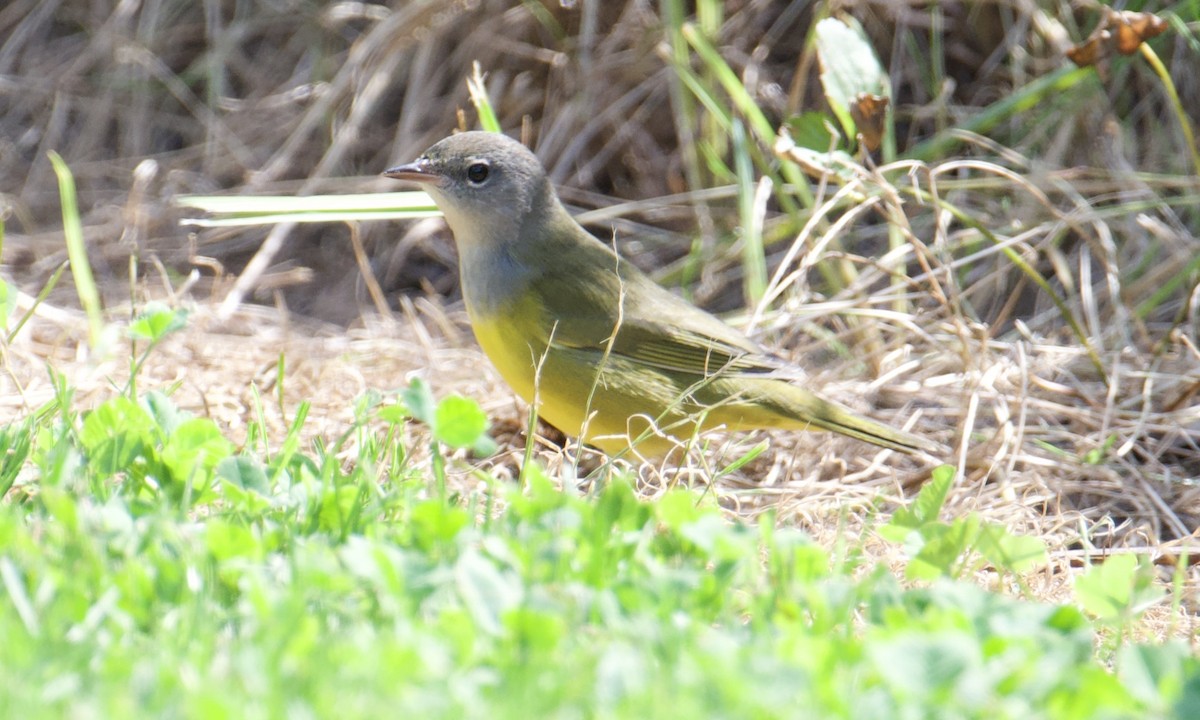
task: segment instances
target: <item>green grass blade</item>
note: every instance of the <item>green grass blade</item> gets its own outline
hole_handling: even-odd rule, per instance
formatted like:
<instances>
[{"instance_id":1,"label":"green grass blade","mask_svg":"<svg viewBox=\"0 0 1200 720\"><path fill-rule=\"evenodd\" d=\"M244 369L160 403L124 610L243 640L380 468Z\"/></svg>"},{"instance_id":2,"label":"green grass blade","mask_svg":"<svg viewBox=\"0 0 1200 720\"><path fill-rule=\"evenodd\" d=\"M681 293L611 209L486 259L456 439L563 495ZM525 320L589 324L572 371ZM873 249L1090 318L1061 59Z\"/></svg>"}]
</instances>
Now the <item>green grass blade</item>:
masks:
<instances>
[{"instance_id":1,"label":"green grass blade","mask_svg":"<svg viewBox=\"0 0 1200 720\"><path fill-rule=\"evenodd\" d=\"M747 121L752 132L767 149L773 146L776 136L774 125L770 122L737 75L707 38L693 24L685 23L680 30L682 34L730 98L737 109ZM806 178L795 165L786 163L780 166L784 181L793 187L795 193L806 207L812 206L813 200ZM780 201L787 203L784 195Z\"/></svg>"},{"instance_id":2,"label":"green grass blade","mask_svg":"<svg viewBox=\"0 0 1200 720\"><path fill-rule=\"evenodd\" d=\"M1151 46L1147 43L1141 43L1140 48L1142 56L1151 67L1160 80L1170 100L1170 105L1178 123L1191 157L1194 171L1200 176L1200 150L1198 150L1191 120L1184 108L1168 69L1164 66Z\"/></svg>"},{"instance_id":3,"label":"green grass blade","mask_svg":"<svg viewBox=\"0 0 1200 720\"><path fill-rule=\"evenodd\" d=\"M481 129L490 132L502 133L501 125L489 100L480 65L477 61L473 66L473 73L467 81L469 94L477 113Z\"/></svg>"},{"instance_id":4,"label":"green grass blade","mask_svg":"<svg viewBox=\"0 0 1200 720\"><path fill-rule=\"evenodd\" d=\"M49 151L49 158L57 177L62 207L63 221L63 230L68 252L68 257L78 296L88 319L89 331L89 345L94 349L99 345L103 328L103 319L100 297L87 255L79 213L74 178L65 162L55 151Z\"/></svg>"},{"instance_id":5,"label":"green grass blade","mask_svg":"<svg viewBox=\"0 0 1200 720\"><path fill-rule=\"evenodd\" d=\"M994 103L962 125L947 129L920 143L905 153L905 157L928 162L942 157L954 146L961 142L960 130L985 135L1001 123L1020 113L1030 110L1045 102L1051 97L1066 94L1093 76L1093 69L1064 66L1058 70L1036 79L999 101Z\"/></svg>"},{"instance_id":6,"label":"green grass blade","mask_svg":"<svg viewBox=\"0 0 1200 720\"><path fill-rule=\"evenodd\" d=\"M740 121L735 121L733 128L734 158L737 182L743 265L743 285L746 302L751 306L756 306L766 292L767 270L763 241L761 216L757 211L756 204L757 185L755 181L752 161L744 126Z\"/></svg>"},{"instance_id":7,"label":"green grass blade","mask_svg":"<svg viewBox=\"0 0 1200 720\"><path fill-rule=\"evenodd\" d=\"M61 263L43 287L28 310L6 335L6 342L11 343L19 333L22 328L35 313L39 305L46 299L57 284L63 273L67 267L69 263ZM15 293L15 287L9 289Z\"/></svg>"},{"instance_id":8,"label":"green grass blade","mask_svg":"<svg viewBox=\"0 0 1200 720\"><path fill-rule=\"evenodd\" d=\"M292 196L181 196L174 201L177 205L224 217L202 218L184 218L180 224L203 227L226 227L291 222L340 222L355 220L411 219L440 216L440 212L427 193L420 191L404 192L338 195Z\"/></svg>"}]
</instances>

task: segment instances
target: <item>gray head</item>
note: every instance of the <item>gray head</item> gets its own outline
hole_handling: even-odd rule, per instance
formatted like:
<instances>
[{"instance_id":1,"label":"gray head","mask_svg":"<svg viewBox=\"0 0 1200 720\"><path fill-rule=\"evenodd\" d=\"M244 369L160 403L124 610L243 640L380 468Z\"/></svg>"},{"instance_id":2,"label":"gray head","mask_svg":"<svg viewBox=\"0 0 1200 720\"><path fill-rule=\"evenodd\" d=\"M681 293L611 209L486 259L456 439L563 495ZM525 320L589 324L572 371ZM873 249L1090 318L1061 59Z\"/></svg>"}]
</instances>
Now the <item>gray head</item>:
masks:
<instances>
[{"instance_id":1,"label":"gray head","mask_svg":"<svg viewBox=\"0 0 1200 720\"><path fill-rule=\"evenodd\" d=\"M388 169L383 174L388 177L418 182L428 191L444 214L459 244L471 244L489 239L518 237L522 226L532 216L536 218L554 210L557 202L542 166L534 154L518 142L503 135L486 132L466 132L447 137L432 146L413 162Z\"/></svg>"}]
</instances>

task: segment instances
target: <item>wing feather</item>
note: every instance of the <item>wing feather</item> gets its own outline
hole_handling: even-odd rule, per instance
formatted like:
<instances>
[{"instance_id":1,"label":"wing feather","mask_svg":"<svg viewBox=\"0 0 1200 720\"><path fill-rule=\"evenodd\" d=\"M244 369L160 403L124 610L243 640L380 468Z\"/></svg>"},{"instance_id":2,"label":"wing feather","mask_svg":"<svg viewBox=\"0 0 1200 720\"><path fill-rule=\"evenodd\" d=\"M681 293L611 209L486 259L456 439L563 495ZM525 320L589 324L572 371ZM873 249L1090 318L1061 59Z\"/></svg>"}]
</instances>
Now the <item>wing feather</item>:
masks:
<instances>
[{"instance_id":1,"label":"wing feather","mask_svg":"<svg viewBox=\"0 0 1200 720\"><path fill-rule=\"evenodd\" d=\"M695 375L697 380L720 372L761 376L766 374L789 375L788 364L769 354L733 327L668 291L599 243L585 243L575 257L563 258L562 266L532 281L529 289L538 295L548 317L557 318L549 346L614 354L668 372Z\"/></svg>"}]
</instances>

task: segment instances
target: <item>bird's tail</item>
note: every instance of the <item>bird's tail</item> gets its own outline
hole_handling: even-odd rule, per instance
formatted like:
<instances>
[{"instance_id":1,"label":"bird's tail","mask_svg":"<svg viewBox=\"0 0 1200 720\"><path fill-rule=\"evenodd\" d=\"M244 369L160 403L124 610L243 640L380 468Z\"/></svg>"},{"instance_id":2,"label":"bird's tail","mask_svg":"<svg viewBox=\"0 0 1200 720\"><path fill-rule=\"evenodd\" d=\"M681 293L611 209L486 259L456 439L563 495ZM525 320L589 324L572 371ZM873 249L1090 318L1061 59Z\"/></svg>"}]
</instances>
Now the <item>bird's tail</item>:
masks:
<instances>
[{"instance_id":1,"label":"bird's tail","mask_svg":"<svg viewBox=\"0 0 1200 720\"><path fill-rule=\"evenodd\" d=\"M933 440L900 430L867 418L839 403L829 400L801 387L777 380L766 380L742 384L744 388L751 386L750 396L741 398L752 401L745 404L739 402L728 410L735 411L739 407L747 409L747 413L741 417L726 416L725 421L731 426L755 427L770 426L808 430L823 429L858 439L882 447L908 453L944 454L948 449ZM761 411L774 417L766 418L757 414Z\"/></svg>"}]
</instances>

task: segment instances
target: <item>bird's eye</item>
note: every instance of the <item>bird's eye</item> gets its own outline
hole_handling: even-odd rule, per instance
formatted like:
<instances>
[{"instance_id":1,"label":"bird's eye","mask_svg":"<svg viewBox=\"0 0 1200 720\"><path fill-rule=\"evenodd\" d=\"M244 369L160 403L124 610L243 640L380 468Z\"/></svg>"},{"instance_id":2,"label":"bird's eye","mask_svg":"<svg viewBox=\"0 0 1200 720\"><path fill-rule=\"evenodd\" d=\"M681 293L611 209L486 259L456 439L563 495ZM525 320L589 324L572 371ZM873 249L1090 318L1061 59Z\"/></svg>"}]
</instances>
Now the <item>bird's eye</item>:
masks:
<instances>
[{"instance_id":1,"label":"bird's eye","mask_svg":"<svg viewBox=\"0 0 1200 720\"><path fill-rule=\"evenodd\" d=\"M488 178L490 170L488 164L480 162L469 166L467 170L467 177L470 182L477 185L481 184Z\"/></svg>"}]
</instances>

